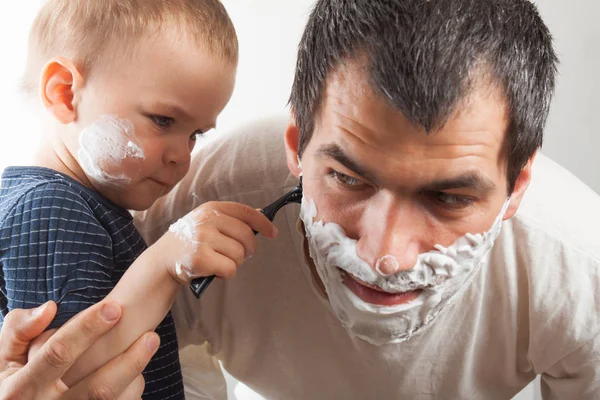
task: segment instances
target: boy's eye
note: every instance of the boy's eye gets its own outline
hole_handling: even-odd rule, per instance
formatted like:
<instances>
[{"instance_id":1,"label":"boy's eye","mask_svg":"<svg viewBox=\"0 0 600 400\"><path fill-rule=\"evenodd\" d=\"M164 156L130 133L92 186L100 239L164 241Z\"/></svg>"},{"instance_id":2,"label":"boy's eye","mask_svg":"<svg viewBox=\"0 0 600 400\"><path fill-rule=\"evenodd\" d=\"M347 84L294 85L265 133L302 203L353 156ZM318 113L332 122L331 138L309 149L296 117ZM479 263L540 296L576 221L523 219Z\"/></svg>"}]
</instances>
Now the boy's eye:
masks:
<instances>
[{"instance_id":1,"label":"boy's eye","mask_svg":"<svg viewBox=\"0 0 600 400\"><path fill-rule=\"evenodd\" d=\"M175 121L173 118L164 116L156 115L151 115L149 117L158 128L164 129L168 128L173 125Z\"/></svg>"},{"instance_id":2,"label":"boy's eye","mask_svg":"<svg viewBox=\"0 0 600 400\"><path fill-rule=\"evenodd\" d=\"M204 132L200 130L196 130L190 137L190 140L195 141L196 141L198 137L202 137L204 134Z\"/></svg>"},{"instance_id":3,"label":"boy's eye","mask_svg":"<svg viewBox=\"0 0 600 400\"><path fill-rule=\"evenodd\" d=\"M469 197L461 195L454 194L442 192L432 192L429 196L437 203L449 209L456 210L465 208L473 204L473 199Z\"/></svg>"}]
</instances>

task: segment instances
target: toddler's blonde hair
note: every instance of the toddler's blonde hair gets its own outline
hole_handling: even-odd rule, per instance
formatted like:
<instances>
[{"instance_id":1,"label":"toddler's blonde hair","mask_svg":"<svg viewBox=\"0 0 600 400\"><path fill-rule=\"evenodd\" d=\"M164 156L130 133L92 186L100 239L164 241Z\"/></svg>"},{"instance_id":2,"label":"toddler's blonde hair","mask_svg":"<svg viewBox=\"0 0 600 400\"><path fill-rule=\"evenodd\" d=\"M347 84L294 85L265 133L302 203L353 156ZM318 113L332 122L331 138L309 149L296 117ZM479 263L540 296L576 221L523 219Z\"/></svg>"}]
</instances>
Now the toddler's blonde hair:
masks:
<instances>
[{"instance_id":1,"label":"toddler's blonde hair","mask_svg":"<svg viewBox=\"0 0 600 400\"><path fill-rule=\"evenodd\" d=\"M28 92L33 93L37 91L40 74L45 64L54 57L63 56L72 60L83 73L89 72L110 47L112 58L129 54L134 50L136 41L172 26L184 35L188 35L200 46L205 46L211 53L228 61L237 63L238 53L238 42L234 27L225 9L219 0L48 0L42 7L34 22L30 32L28 64L23 81L23 88Z\"/></svg>"}]
</instances>

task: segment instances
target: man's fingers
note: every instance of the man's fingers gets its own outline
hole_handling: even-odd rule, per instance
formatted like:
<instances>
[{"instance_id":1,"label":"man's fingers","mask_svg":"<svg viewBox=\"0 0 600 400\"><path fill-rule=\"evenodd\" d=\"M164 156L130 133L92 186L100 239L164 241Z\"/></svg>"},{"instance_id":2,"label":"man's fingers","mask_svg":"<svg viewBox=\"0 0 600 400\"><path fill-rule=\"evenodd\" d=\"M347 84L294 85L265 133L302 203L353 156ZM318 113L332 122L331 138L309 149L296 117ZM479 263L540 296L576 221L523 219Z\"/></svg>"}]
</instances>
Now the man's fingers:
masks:
<instances>
[{"instance_id":1,"label":"man's fingers","mask_svg":"<svg viewBox=\"0 0 600 400\"><path fill-rule=\"evenodd\" d=\"M44 332L39 336L31 342L29 349L27 358L32 359L33 357L54 334L58 329L52 329Z\"/></svg>"},{"instance_id":2,"label":"man's fingers","mask_svg":"<svg viewBox=\"0 0 600 400\"><path fill-rule=\"evenodd\" d=\"M227 202L222 202L218 203L215 203L215 208L220 210L230 216L242 221L250 226L254 230L269 238L273 238L277 236L278 231L274 224L263 214L259 211L249 206L237 203Z\"/></svg>"},{"instance_id":3,"label":"man's fingers","mask_svg":"<svg viewBox=\"0 0 600 400\"><path fill-rule=\"evenodd\" d=\"M143 392L144 384L141 374L160 345L160 338L154 331L145 334L129 347L126 352L116 357L93 374L80 382L76 386L69 390L64 398L66 400L72 400L84 398L94 398L127 400L140 398Z\"/></svg>"},{"instance_id":4,"label":"man's fingers","mask_svg":"<svg viewBox=\"0 0 600 400\"><path fill-rule=\"evenodd\" d=\"M115 302L104 301L89 308L75 317L56 332L29 361L21 372L39 385L45 387L53 384L58 381L81 355L96 341L113 327L121 316L121 307Z\"/></svg>"},{"instance_id":5,"label":"man's fingers","mask_svg":"<svg viewBox=\"0 0 600 400\"><path fill-rule=\"evenodd\" d=\"M145 388L145 382L143 376L139 375L127 388L118 398L118 400L141 400L143 392Z\"/></svg>"},{"instance_id":6,"label":"man's fingers","mask_svg":"<svg viewBox=\"0 0 600 400\"><path fill-rule=\"evenodd\" d=\"M50 323L55 316L57 308L55 302L49 302L37 308L25 310L21 309L11 310L4 320L3 328L0 334L0 367L3 371L10 363L15 363L23 365L27 362L27 356L30 342L42 333Z\"/></svg>"}]
</instances>

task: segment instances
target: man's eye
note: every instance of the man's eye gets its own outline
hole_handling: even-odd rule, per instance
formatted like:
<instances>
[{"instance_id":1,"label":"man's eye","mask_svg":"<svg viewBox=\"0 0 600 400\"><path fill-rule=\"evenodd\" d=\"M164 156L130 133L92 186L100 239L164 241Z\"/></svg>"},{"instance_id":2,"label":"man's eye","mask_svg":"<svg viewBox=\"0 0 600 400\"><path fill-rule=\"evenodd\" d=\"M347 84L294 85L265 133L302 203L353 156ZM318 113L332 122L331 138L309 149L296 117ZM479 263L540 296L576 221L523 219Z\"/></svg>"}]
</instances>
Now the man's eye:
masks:
<instances>
[{"instance_id":1,"label":"man's eye","mask_svg":"<svg viewBox=\"0 0 600 400\"><path fill-rule=\"evenodd\" d=\"M156 115L151 115L149 117L158 128L164 129L168 128L173 125L175 121L173 118L164 116Z\"/></svg>"},{"instance_id":2,"label":"man's eye","mask_svg":"<svg viewBox=\"0 0 600 400\"><path fill-rule=\"evenodd\" d=\"M329 174L340 184L346 187L355 189L365 184L364 183L364 182L360 180L344 174L333 170Z\"/></svg>"},{"instance_id":3,"label":"man's eye","mask_svg":"<svg viewBox=\"0 0 600 400\"><path fill-rule=\"evenodd\" d=\"M436 202L447 208L452 209L458 209L465 208L471 205L473 201L470 197L459 195L442 192L432 192L431 196Z\"/></svg>"}]
</instances>

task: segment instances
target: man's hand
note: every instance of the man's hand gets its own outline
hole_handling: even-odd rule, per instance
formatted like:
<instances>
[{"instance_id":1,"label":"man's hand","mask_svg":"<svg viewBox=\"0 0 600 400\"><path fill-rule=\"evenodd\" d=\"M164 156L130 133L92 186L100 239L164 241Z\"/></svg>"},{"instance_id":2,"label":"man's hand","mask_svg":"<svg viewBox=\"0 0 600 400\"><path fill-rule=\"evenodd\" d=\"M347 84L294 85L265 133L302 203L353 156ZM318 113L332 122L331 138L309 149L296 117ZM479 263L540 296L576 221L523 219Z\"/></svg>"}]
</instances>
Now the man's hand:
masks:
<instances>
[{"instance_id":1,"label":"man's hand","mask_svg":"<svg viewBox=\"0 0 600 400\"><path fill-rule=\"evenodd\" d=\"M6 317L0 336L0 399L38 400L69 399L139 399L143 391L144 383L141 373L159 346L159 338L156 333L150 332L143 335L124 353L114 359L92 374L76 384L73 388L68 388L61 379L78 358L96 341L111 329L121 317L121 307L114 302L105 301L91 307L74 318L62 327L44 343L39 343L37 349L28 356L31 342L43 333L56 314L56 306L52 301L36 309L28 310L13 310Z\"/></svg>"}]
</instances>

